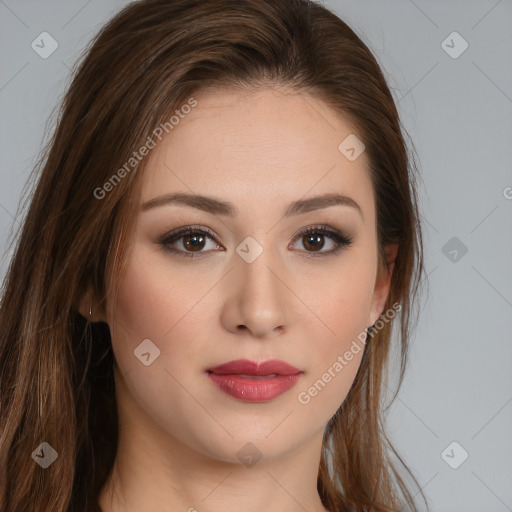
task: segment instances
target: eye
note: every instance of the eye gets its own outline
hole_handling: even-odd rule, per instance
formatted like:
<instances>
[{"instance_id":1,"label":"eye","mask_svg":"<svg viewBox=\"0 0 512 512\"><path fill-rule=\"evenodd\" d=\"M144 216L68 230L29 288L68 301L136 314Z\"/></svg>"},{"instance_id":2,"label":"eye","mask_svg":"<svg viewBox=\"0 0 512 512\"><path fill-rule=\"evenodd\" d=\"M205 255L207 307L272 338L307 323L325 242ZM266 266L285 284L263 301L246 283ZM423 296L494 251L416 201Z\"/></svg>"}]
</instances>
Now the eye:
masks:
<instances>
[{"instance_id":1,"label":"eye","mask_svg":"<svg viewBox=\"0 0 512 512\"><path fill-rule=\"evenodd\" d=\"M334 254L352 244L353 238L345 235L337 230L331 228L328 226L321 225L323 226L312 226L300 232L296 237L302 241L303 245L306 249L306 252L311 253L310 257L326 256ZM325 238L331 239L331 242L334 241L334 246L331 250L320 252L323 248L325 244Z\"/></svg>"},{"instance_id":2,"label":"eye","mask_svg":"<svg viewBox=\"0 0 512 512\"><path fill-rule=\"evenodd\" d=\"M178 229L168 234L160 242L165 250L180 256L191 257L196 257L194 253L200 253L205 251L201 251L205 246L207 237L208 238L215 240L215 236L213 232L207 228L202 228L191 226L187 226ZM171 246L175 244L182 239L181 245L186 249L184 250L175 248Z\"/></svg>"},{"instance_id":3,"label":"eye","mask_svg":"<svg viewBox=\"0 0 512 512\"><path fill-rule=\"evenodd\" d=\"M178 229L164 236L159 243L163 246L166 251L176 255L194 258L207 251L203 251L207 243L208 239L216 241L216 237L214 233L207 228L191 226L187 226ZM312 226L300 232L295 236L294 240L300 239L307 253L314 257L331 255L348 246L352 243L353 238L349 237L338 231L327 226ZM326 238L331 240L335 247L327 251L321 251L324 247ZM176 248L175 245L180 245L184 248ZM220 244L212 244L218 247Z\"/></svg>"}]
</instances>

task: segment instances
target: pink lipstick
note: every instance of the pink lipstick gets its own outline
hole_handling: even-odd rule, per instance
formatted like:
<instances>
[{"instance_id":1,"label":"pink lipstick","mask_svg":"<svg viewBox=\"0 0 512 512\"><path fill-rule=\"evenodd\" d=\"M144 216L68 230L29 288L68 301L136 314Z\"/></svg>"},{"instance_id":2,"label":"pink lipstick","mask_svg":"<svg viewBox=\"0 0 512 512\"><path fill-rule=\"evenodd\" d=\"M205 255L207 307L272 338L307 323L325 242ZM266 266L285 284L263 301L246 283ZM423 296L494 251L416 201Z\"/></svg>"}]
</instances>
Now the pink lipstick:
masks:
<instances>
[{"instance_id":1,"label":"pink lipstick","mask_svg":"<svg viewBox=\"0 0 512 512\"><path fill-rule=\"evenodd\" d=\"M270 360L259 363L245 359L238 359L209 369L206 374L218 388L227 394L237 399L248 402L265 402L271 400L292 388L296 384L303 372L297 368L279 360Z\"/></svg>"}]
</instances>

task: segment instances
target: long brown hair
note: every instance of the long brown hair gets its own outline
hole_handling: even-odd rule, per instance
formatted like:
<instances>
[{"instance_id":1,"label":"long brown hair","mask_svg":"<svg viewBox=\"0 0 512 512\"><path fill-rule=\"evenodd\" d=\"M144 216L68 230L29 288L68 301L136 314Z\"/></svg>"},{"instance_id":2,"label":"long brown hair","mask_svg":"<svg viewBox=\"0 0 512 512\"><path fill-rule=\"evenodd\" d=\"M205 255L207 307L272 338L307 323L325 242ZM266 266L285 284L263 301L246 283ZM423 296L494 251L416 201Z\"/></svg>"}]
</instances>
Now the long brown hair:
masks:
<instances>
[{"instance_id":1,"label":"long brown hair","mask_svg":"<svg viewBox=\"0 0 512 512\"><path fill-rule=\"evenodd\" d=\"M116 453L118 429L110 331L106 322L90 323L77 311L78 299L92 286L95 303L111 303L130 246L137 212L144 158L100 199L95 191L110 179L148 139L150 134L196 93L208 86L252 88L285 85L316 96L353 123L366 148L376 200L379 272L387 271L385 248L389 243L399 243L386 309L401 303L401 312L366 343L361 365L349 394L327 426L317 482L323 505L331 511L375 511L416 510L407 478L411 476L385 436L383 401L392 344L392 326L397 325L396 340L401 359L398 388L403 379L415 303L424 272L414 159L408 151L396 106L380 67L367 46L342 20L321 5L302 0L144 0L126 5L95 37L74 70L72 82L63 100L55 131L34 169L36 181L3 285L0 312L0 510L12 512L99 511L98 495L112 469ZM45 441L59 454L46 470L36 463L32 453Z\"/></svg>"}]
</instances>

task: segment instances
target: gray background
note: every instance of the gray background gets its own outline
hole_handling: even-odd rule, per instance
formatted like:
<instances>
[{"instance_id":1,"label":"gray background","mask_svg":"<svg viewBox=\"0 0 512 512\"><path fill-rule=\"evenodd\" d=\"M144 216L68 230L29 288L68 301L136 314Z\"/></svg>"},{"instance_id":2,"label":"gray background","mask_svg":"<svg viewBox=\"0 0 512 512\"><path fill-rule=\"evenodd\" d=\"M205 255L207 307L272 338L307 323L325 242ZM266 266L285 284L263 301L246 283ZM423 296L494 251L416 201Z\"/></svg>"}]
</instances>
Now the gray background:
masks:
<instances>
[{"instance_id":1,"label":"gray background","mask_svg":"<svg viewBox=\"0 0 512 512\"><path fill-rule=\"evenodd\" d=\"M388 417L391 439L422 485L433 511L484 512L512 511L512 337L510 323L512 308L512 68L512 1L331 0L323 3L343 18L370 46L384 68L406 128L415 144L424 185L420 187L422 218L424 222L428 287L422 301L423 312L413 339L410 366L401 391ZM10 231L19 221L16 214L23 186L48 135L49 120L68 83L68 72L88 41L113 14L129 2L110 0L69 1L0 0L0 105L1 125L0 250L6 247ZM57 51L43 60L30 45L45 30L58 42ZM4 275L10 252L2 251L0 278ZM455 58L462 48L465 40L469 47Z\"/></svg>"}]
</instances>

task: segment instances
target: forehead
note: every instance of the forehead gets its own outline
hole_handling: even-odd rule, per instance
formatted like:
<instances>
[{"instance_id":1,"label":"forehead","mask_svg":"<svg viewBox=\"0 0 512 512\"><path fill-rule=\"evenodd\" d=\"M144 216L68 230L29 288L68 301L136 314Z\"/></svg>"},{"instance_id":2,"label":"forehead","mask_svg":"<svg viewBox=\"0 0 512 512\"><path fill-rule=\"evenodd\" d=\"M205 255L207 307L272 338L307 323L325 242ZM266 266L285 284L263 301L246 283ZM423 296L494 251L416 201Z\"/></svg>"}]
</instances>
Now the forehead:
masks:
<instances>
[{"instance_id":1,"label":"forehead","mask_svg":"<svg viewBox=\"0 0 512 512\"><path fill-rule=\"evenodd\" d=\"M248 204L248 198L253 198L257 204L287 203L309 195L336 192L358 197L361 208L372 209L373 199L372 186L367 167L368 162L364 151L355 161L350 161L339 149L340 143L355 132L350 123L320 100L306 93L281 88L246 91L220 90L208 90L194 96L198 103L189 113L181 115L178 124L156 144L149 155L144 173L141 202L145 202L161 194L176 191L216 196L241 205Z\"/></svg>"}]
</instances>

